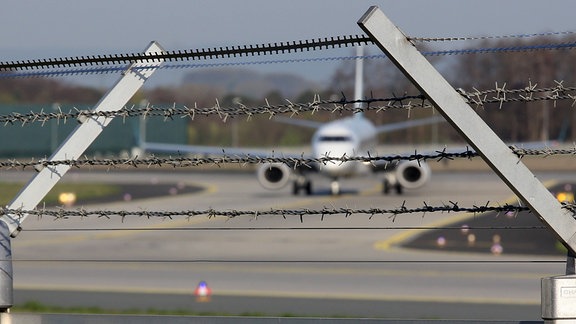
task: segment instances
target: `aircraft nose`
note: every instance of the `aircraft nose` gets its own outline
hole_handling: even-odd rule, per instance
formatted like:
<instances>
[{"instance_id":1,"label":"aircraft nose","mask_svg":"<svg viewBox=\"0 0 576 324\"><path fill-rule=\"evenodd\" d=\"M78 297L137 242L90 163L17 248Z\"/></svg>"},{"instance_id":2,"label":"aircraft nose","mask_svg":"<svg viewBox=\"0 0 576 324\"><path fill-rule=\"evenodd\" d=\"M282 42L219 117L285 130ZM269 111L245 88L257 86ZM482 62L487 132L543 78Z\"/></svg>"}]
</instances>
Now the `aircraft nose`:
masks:
<instances>
[{"instance_id":1,"label":"aircraft nose","mask_svg":"<svg viewBox=\"0 0 576 324\"><path fill-rule=\"evenodd\" d=\"M350 175L354 170L354 162L350 161L345 162L337 161L329 161L321 166L321 172L322 172L332 177L337 177ZM316 158L332 157L336 158L344 156L348 157L352 156L352 152L348 152L345 150L335 150L332 146L330 151L325 151L329 153L319 153L323 151L320 150L315 154Z\"/></svg>"},{"instance_id":2,"label":"aircraft nose","mask_svg":"<svg viewBox=\"0 0 576 324\"><path fill-rule=\"evenodd\" d=\"M347 176L347 175L351 174L354 168L353 162L345 162L335 161L333 162L329 162L323 166L323 171L333 177Z\"/></svg>"}]
</instances>

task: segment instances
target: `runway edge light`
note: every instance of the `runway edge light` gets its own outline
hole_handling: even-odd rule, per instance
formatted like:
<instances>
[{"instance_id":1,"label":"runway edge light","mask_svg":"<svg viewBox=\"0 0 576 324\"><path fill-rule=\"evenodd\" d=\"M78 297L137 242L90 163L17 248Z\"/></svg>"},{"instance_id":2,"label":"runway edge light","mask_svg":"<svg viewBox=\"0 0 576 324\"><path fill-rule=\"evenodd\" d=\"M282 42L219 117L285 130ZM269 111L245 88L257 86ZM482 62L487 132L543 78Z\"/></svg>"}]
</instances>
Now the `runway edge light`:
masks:
<instances>
[{"instance_id":1,"label":"runway edge light","mask_svg":"<svg viewBox=\"0 0 576 324\"><path fill-rule=\"evenodd\" d=\"M194 294L196 297L196 301L201 302L206 302L210 301L211 291L206 282L207 281L200 281L195 290L194 289Z\"/></svg>"}]
</instances>

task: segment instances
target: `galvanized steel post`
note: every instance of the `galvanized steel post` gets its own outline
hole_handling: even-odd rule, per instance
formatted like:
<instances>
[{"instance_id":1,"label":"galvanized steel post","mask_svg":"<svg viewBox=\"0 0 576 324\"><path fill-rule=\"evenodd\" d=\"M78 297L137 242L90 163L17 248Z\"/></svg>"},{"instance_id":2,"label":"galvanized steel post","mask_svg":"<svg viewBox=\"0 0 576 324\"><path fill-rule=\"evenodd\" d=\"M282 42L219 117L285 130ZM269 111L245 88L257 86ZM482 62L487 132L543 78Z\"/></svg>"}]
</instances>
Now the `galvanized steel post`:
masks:
<instances>
[{"instance_id":1,"label":"galvanized steel post","mask_svg":"<svg viewBox=\"0 0 576 324\"><path fill-rule=\"evenodd\" d=\"M512 151L492 130L465 101L462 97L425 58L398 28L376 7L371 7L358 23L359 25L426 97L444 117L469 143L495 172L521 200L527 204L538 218L551 228L561 241L572 251L576 251L576 220L569 210L563 209L561 204Z\"/></svg>"},{"instance_id":2,"label":"galvanized steel post","mask_svg":"<svg viewBox=\"0 0 576 324\"><path fill-rule=\"evenodd\" d=\"M137 61L128 66L111 90L98 102L93 111L100 112L120 110L127 103L159 66L163 61L162 59ZM28 215L22 214L16 215L5 215L0 218L0 312L6 312L13 304L13 277L12 264L11 237L15 237L21 229L21 224ZM69 159L73 160L78 159L111 121L112 117L101 116L91 117L79 116L80 123L50 158L49 161ZM9 205L8 209L20 209L27 210L34 209L55 184L61 179L70 168L70 165L57 165L55 166L39 167L38 172L20 192ZM145 50L145 54L159 53L164 51L156 42L152 42Z\"/></svg>"},{"instance_id":3,"label":"galvanized steel post","mask_svg":"<svg viewBox=\"0 0 576 324\"><path fill-rule=\"evenodd\" d=\"M128 66L114 86L96 105L92 112L102 112L121 110L152 74L153 74L164 60L158 59L137 61ZM80 123L47 161L66 160L75 160L81 157L84 152L114 118L103 114L90 117L80 115L78 119ZM64 176L71 166L65 164L44 167L39 163L37 173L8 206L8 209L18 210L16 209L29 210L34 209L55 184ZM28 215L4 215L1 219L9 226L12 237L16 236L20 230L21 224ZM160 53L164 51L156 42L152 42L146 49L144 54Z\"/></svg>"},{"instance_id":4,"label":"galvanized steel post","mask_svg":"<svg viewBox=\"0 0 576 324\"><path fill-rule=\"evenodd\" d=\"M493 170L523 202L527 204L535 215L552 230L570 251L567 264L567 273L574 267L571 257L576 253L576 220L570 211L563 209L560 203L549 191L474 111L457 92L423 56L402 32L376 7L372 7L359 19L358 24L390 59L413 83L480 155ZM542 279L542 317L552 323L574 323L576 319L576 275L565 276Z\"/></svg>"},{"instance_id":5,"label":"galvanized steel post","mask_svg":"<svg viewBox=\"0 0 576 324\"><path fill-rule=\"evenodd\" d=\"M8 309L13 306L13 273L12 262L11 241L10 230L6 222L0 221L0 313L7 312Z\"/></svg>"}]
</instances>

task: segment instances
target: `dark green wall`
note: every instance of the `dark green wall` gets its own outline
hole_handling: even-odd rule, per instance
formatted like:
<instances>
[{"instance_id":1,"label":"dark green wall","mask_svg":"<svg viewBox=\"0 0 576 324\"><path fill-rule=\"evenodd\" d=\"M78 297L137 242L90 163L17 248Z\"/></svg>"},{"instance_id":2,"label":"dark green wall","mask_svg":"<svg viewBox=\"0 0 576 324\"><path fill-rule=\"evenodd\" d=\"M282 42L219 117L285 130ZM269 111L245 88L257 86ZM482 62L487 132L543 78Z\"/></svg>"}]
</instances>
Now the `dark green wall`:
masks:
<instances>
[{"instance_id":1,"label":"dark green wall","mask_svg":"<svg viewBox=\"0 0 576 324\"><path fill-rule=\"evenodd\" d=\"M78 124L76 120L61 121L51 120L44 123L36 122L22 126L21 124L0 124L0 158L23 157L34 157L43 158L51 155L51 148L54 144L53 138L55 133L58 145L65 140ZM117 154L124 150L130 152L131 148L136 145L139 123L139 118L135 117L126 118L124 122L121 117L117 117L108 125L87 151L87 155L102 154ZM187 143L186 119L178 118L167 121L160 117L149 117L146 121L146 141L182 144ZM13 113L24 114L43 111L47 113L53 112L53 108L49 105L0 105L0 115L9 115ZM61 111L66 112L73 111L74 107L81 109L91 109L86 106L62 106Z\"/></svg>"}]
</instances>

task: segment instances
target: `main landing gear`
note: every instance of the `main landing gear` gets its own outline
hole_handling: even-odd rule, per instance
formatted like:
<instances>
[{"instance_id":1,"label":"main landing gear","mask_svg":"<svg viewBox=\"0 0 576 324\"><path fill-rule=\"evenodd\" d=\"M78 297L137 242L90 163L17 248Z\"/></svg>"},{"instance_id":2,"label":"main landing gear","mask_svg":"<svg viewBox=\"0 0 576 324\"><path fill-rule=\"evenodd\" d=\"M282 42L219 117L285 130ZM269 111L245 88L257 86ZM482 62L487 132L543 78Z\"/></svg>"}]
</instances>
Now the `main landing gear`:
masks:
<instances>
[{"instance_id":1,"label":"main landing gear","mask_svg":"<svg viewBox=\"0 0 576 324\"><path fill-rule=\"evenodd\" d=\"M302 191L307 195L312 195L312 185L310 180L303 176L299 176L294 180L292 190L293 195L298 195ZM331 195L336 196L341 194L341 191L339 183L336 179L331 182L330 189Z\"/></svg>"},{"instance_id":2,"label":"main landing gear","mask_svg":"<svg viewBox=\"0 0 576 324\"><path fill-rule=\"evenodd\" d=\"M394 189L398 195L403 194L403 189L402 185L398 182L396 176L392 173L386 173L383 181L383 185L382 190L383 194L389 194L392 189Z\"/></svg>"},{"instance_id":3,"label":"main landing gear","mask_svg":"<svg viewBox=\"0 0 576 324\"><path fill-rule=\"evenodd\" d=\"M294 180L293 185L293 195L298 195L302 190L307 195L311 195L312 193L312 188L311 181L305 177L303 176L299 176Z\"/></svg>"}]
</instances>

